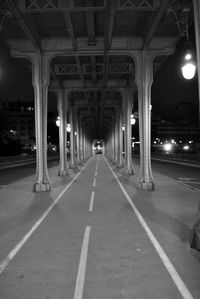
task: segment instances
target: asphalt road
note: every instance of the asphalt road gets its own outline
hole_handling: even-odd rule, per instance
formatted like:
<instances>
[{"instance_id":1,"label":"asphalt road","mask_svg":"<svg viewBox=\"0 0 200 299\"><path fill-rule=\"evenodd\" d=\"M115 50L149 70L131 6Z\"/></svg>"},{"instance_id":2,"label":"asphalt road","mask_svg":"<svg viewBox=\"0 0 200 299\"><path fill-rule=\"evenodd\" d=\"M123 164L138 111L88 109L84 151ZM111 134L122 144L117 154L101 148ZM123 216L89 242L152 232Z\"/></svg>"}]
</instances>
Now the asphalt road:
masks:
<instances>
[{"instance_id":1,"label":"asphalt road","mask_svg":"<svg viewBox=\"0 0 200 299\"><path fill-rule=\"evenodd\" d=\"M152 171L166 176L173 180L173 181L194 191L200 191L200 166L199 168L190 166L191 165L182 165L177 162L178 163L172 163L167 161L163 161L153 160L152 158ZM139 158L134 157L133 161L138 165L139 165Z\"/></svg>"},{"instance_id":2,"label":"asphalt road","mask_svg":"<svg viewBox=\"0 0 200 299\"><path fill-rule=\"evenodd\" d=\"M196 205L198 195L162 178L159 190L152 192L138 192L133 186L134 175L125 181L124 188L121 183L125 177L119 173L115 173L102 156L96 156L82 168L80 173L72 173L71 177L58 178L52 192L33 194L25 184L32 184L34 167L19 167L15 169L15 179L13 170L9 169L10 174L10 186L8 172L5 182L8 186L0 190L0 298L5 299L127 299L137 298L161 299L195 299L200 298L199 277L200 266L198 257L192 256L188 247L187 238L182 238L188 228L188 223ZM167 167L156 163L153 167L157 173ZM49 174L56 176L57 167L52 167ZM29 174L30 178L23 179ZM191 195L190 202L187 195Z\"/></svg>"}]
</instances>

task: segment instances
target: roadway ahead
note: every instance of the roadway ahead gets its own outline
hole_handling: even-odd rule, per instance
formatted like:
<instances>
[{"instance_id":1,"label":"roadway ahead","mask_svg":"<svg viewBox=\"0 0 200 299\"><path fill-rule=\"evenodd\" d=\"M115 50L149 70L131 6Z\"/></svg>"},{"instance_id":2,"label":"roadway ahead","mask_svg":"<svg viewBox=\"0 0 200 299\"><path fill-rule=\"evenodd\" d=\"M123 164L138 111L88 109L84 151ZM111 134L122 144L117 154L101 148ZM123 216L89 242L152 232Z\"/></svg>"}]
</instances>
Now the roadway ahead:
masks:
<instances>
[{"instance_id":1,"label":"roadway ahead","mask_svg":"<svg viewBox=\"0 0 200 299\"><path fill-rule=\"evenodd\" d=\"M53 191L37 194L33 194L30 190L32 176L16 180L0 190L0 299L99 299L130 299L135 298L162 299L195 299L200 298L199 276L200 266L200 259L198 254L191 254L188 245L187 234L188 226L192 221L198 198L197 193L178 185L161 175L156 175L158 191L150 192L139 192L135 187L135 178L123 176L120 172L115 173L103 156L95 156L82 168L81 172L71 173L70 177L60 178L53 182ZM57 172L57 166L49 170L51 177L55 176Z\"/></svg>"},{"instance_id":2,"label":"roadway ahead","mask_svg":"<svg viewBox=\"0 0 200 299\"><path fill-rule=\"evenodd\" d=\"M158 159L153 159L151 160L152 166L152 171L166 176L170 178L177 183L190 189L191 190L195 191L199 191L200 189L200 164L198 168L197 165L191 166L191 164L189 163L170 161ZM139 158L134 157L133 161L135 162L133 163L139 165Z\"/></svg>"}]
</instances>

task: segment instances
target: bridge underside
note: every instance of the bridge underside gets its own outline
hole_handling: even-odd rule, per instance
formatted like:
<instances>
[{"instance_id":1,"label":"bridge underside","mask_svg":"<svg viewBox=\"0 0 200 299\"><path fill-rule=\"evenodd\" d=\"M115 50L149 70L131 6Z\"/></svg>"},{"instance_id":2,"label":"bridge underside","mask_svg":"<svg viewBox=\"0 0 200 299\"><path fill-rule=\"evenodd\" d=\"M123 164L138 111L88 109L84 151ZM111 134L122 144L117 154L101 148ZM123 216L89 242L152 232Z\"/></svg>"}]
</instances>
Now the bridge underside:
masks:
<instances>
[{"instance_id":1,"label":"bridge underside","mask_svg":"<svg viewBox=\"0 0 200 299\"><path fill-rule=\"evenodd\" d=\"M105 154L119 167L124 167L124 172L128 174L135 174L131 159L131 131L130 118L132 113L139 117L140 144L140 172L138 186L142 189L151 191L154 187L154 181L152 176L150 159L151 95L151 87L154 76L168 55L172 54L180 36L176 16L180 21L187 11L189 24L193 23L193 5L195 5L196 17L196 35L199 35L199 19L200 11L196 0L185 3L180 0L96 0L83 1L79 0L45 0L41 1L20 0L16 1L2 0L0 4L0 12L2 19L1 41L8 45L12 56L20 58L32 67L32 78L35 95L35 122L37 157L37 164L36 181L34 185L34 191L46 191L51 189L51 183L49 179L47 167L47 117L48 91L54 92L57 97L57 104L60 121L59 133L60 151L60 166L59 175L67 175L69 167L73 168L87 159L92 154L92 144L94 139L104 140ZM67 164L66 155L67 134L66 127L68 122L71 126L70 140L71 148L71 156L70 165ZM123 149L125 153L125 160L121 159ZM121 127L124 123L125 130L123 134Z\"/></svg>"}]
</instances>

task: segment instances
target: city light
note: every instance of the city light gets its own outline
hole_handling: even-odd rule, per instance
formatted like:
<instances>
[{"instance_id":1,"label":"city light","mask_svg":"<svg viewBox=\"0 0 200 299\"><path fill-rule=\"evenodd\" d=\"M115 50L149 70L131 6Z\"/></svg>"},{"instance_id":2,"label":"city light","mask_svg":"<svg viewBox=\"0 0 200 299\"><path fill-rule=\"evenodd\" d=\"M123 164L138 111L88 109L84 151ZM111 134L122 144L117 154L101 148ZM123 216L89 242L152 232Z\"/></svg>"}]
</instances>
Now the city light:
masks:
<instances>
[{"instance_id":1,"label":"city light","mask_svg":"<svg viewBox=\"0 0 200 299\"><path fill-rule=\"evenodd\" d=\"M60 124L60 117L58 116L56 122L56 124L59 128Z\"/></svg>"},{"instance_id":2,"label":"city light","mask_svg":"<svg viewBox=\"0 0 200 299\"><path fill-rule=\"evenodd\" d=\"M169 152L170 151L172 150L172 144L168 143L165 143L163 146L165 151Z\"/></svg>"},{"instance_id":3,"label":"city light","mask_svg":"<svg viewBox=\"0 0 200 299\"><path fill-rule=\"evenodd\" d=\"M134 125L136 123L136 119L135 119L133 114L131 114L131 118L130 121L131 125Z\"/></svg>"},{"instance_id":4,"label":"city light","mask_svg":"<svg viewBox=\"0 0 200 299\"><path fill-rule=\"evenodd\" d=\"M66 131L69 132L71 132L71 126L69 122L66 127Z\"/></svg>"},{"instance_id":5,"label":"city light","mask_svg":"<svg viewBox=\"0 0 200 299\"><path fill-rule=\"evenodd\" d=\"M183 145L183 150L187 151L188 150L190 149L189 145L185 145L184 147Z\"/></svg>"}]
</instances>

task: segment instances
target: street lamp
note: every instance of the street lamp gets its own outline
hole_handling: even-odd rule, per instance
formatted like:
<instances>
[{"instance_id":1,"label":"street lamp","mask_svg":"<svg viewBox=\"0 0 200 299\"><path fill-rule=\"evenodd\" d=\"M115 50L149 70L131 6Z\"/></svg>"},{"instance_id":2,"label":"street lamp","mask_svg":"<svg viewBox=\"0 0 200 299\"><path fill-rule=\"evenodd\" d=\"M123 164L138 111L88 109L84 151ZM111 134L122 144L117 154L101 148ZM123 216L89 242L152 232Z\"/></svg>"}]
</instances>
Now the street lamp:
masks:
<instances>
[{"instance_id":1,"label":"street lamp","mask_svg":"<svg viewBox=\"0 0 200 299\"><path fill-rule=\"evenodd\" d=\"M125 131L125 124L123 122L122 127L122 131Z\"/></svg>"},{"instance_id":2,"label":"street lamp","mask_svg":"<svg viewBox=\"0 0 200 299\"><path fill-rule=\"evenodd\" d=\"M174 10L170 8L169 11L170 12L175 16L177 27L178 25L179 32L182 37L186 37L186 41L184 45L184 61L182 66L181 69L183 77L188 80L192 79L195 75L196 69L196 67L193 56L193 48L190 41L189 41L188 22L188 15L189 9L187 8L186 7L183 11L183 17L179 18Z\"/></svg>"},{"instance_id":3,"label":"street lamp","mask_svg":"<svg viewBox=\"0 0 200 299\"><path fill-rule=\"evenodd\" d=\"M59 128L60 124L60 117L58 116L56 122L56 124Z\"/></svg>"},{"instance_id":4,"label":"street lamp","mask_svg":"<svg viewBox=\"0 0 200 299\"><path fill-rule=\"evenodd\" d=\"M69 122L66 127L66 131L69 132L71 132L71 126Z\"/></svg>"},{"instance_id":5,"label":"street lamp","mask_svg":"<svg viewBox=\"0 0 200 299\"><path fill-rule=\"evenodd\" d=\"M133 114L131 114L131 118L130 121L131 125L134 125L136 122L136 120Z\"/></svg>"},{"instance_id":6,"label":"street lamp","mask_svg":"<svg viewBox=\"0 0 200 299\"><path fill-rule=\"evenodd\" d=\"M188 80L192 79L195 75L196 69L196 67L192 58L192 55L190 50L189 48L185 54L184 59L184 63L182 67L181 68L183 77Z\"/></svg>"}]
</instances>

